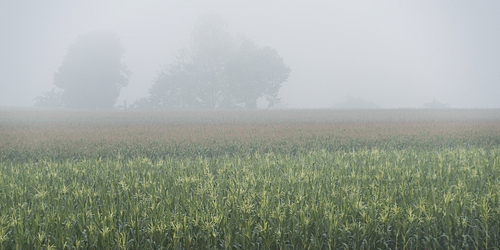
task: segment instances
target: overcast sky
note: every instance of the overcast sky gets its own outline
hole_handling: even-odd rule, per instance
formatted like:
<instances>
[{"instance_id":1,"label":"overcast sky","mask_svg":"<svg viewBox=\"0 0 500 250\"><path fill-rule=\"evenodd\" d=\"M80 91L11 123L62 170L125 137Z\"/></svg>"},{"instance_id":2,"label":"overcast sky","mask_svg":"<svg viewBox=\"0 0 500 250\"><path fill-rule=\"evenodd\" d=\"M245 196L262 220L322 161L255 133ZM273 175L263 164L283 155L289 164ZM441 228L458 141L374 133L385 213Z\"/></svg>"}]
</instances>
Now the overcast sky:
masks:
<instances>
[{"instance_id":1,"label":"overcast sky","mask_svg":"<svg viewBox=\"0 0 500 250\"><path fill-rule=\"evenodd\" d=\"M270 46L278 51L292 70L288 82L284 83L279 95L287 108L329 108L349 97L366 99L383 108L416 108L435 99L456 108L500 108L500 1L454 0L433 1L277 1L263 0L241 1L234 0L196 1L192 0L174 1L141 1L137 0L87 1L49 0L43 1L1 0L0 5L0 106L32 106L34 98L42 92L52 90L54 74L62 64L69 45L81 35L91 31L107 29L118 34L126 51L123 61L132 73L128 87L123 88L118 102L122 103L125 98L129 104L138 98L147 96L149 88L160 70L174 61L179 49L189 46L190 34L198 16L208 12L217 13L227 20L231 32L244 34L260 46Z\"/></svg>"}]
</instances>

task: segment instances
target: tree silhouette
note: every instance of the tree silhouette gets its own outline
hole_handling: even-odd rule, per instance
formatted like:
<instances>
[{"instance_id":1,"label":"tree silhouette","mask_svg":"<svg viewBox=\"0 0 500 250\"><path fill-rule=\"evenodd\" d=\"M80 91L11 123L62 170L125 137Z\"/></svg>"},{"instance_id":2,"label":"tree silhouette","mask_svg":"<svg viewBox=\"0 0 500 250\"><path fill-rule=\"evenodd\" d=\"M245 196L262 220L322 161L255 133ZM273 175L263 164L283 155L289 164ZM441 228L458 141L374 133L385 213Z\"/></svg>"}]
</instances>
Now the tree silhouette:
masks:
<instances>
[{"instance_id":1,"label":"tree silhouette","mask_svg":"<svg viewBox=\"0 0 500 250\"><path fill-rule=\"evenodd\" d=\"M219 16L212 14L207 14L200 17L191 35L191 45L190 50L181 50L176 62L163 71L157 78L149 91L150 96L135 103L135 107L170 108L230 109L235 108L241 108L252 109L256 108L257 98L265 97L270 107L279 102L277 95L282 83L286 81L290 73L290 68L284 64L283 60L274 49L268 47L260 48L247 38L242 36L236 38L229 33L225 20Z\"/></svg>"},{"instance_id":2,"label":"tree silhouette","mask_svg":"<svg viewBox=\"0 0 500 250\"><path fill-rule=\"evenodd\" d=\"M78 38L74 44L70 45L66 56L63 63L54 76L54 84L62 90L61 101L64 107L83 109L109 109L113 108L121 88L127 85L130 73L121 61L124 51L119 39L116 34L110 31L99 31L86 34Z\"/></svg>"},{"instance_id":3,"label":"tree silhouette","mask_svg":"<svg viewBox=\"0 0 500 250\"><path fill-rule=\"evenodd\" d=\"M61 102L61 96L62 92L60 91L56 91L54 87L51 91L46 91L41 94L43 95L38 96L32 100L36 102L35 103L34 106L38 107L51 108L60 108L63 106Z\"/></svg>"},{"instance_id":4,"label":"tree silhouette","mask_svg":"<svg viewBox=\"0 0 500 250\"><path fill-rule=\"evenodd\" d=\"M235 98L234 102L243 104L246 109L253 109L257 108L257 98L264 97L267 101L270 108L279 102L278 93L282 83L286 81L290 73L290 68L283 63L283 59L279 56L276 50L269 47L258 48L252 41L245 37L241 37L239 43L238 49L236 52L226 64L226 72L228 79L231 84L229 85L231 96Z\"/></svg>"}]
</instances>

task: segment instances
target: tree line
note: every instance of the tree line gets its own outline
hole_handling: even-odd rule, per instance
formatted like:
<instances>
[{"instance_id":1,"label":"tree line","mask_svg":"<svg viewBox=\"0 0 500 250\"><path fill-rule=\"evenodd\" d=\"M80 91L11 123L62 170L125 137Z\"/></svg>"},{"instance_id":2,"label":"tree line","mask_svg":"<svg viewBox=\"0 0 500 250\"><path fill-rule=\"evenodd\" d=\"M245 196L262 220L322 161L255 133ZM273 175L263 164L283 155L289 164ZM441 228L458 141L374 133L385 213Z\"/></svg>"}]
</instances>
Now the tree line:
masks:
<instances>
[{"instance_id":1,"label":"tree line","mask_svg":"<svg viewBox=\"0 0 500 250\"><path fill-rule=\"evenodd\" d=\"M227 23L222 17L212 14L206 14L199 17L191 34L191 42L189 47L179 51L176 61L167 66L155 79L149 91L149 95L134 102L131 107L138 109L255 109L259 98L265 99L269 108L279 103L278 93L281 86L288 78L291 71L276 50L268 46L260 47L244 35L233 35L229 32ZM125 51L117 35L111 31L96 31L81 36L70 46L62 64L54 76L54 85L61 90L54 89L35 98L35 106L52 107L63 107L79 109L110 109L114 108L121 89L128 84L131 73L121 61Z\"/></svg>"}]
</instances>

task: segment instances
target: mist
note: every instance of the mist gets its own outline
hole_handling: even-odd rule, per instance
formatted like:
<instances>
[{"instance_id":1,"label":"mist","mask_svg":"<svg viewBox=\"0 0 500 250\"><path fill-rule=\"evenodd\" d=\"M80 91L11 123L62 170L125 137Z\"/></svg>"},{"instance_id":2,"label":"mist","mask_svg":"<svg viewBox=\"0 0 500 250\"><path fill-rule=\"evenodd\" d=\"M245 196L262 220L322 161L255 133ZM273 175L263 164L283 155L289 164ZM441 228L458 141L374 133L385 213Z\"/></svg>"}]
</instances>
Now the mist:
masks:
<instances>
[{"instance_id":1,"label":"mist","mask_svg":"<svg viewBox=\"0 0 500 250\"><path fill-rule=\"evenodd\" d=\"M131 73L128 85L122 89L116 104L131 103L140 98L148 96L148 90L163 69L174 62L180 50L189 46L191 32L198 17L205 13L216 13L225 19L232 34L243 34L260 46L269 46L275 49L291 69L288 81L283 83L278 95L282 108L332 108L352 97L363 100L380 108L420 108L434 99L453 108L500 108L500 9L500 1L379 1L375 2L357 1L223 1L44 1L21 1L7 0L0 2L0 106L33 106L33 99L43 92L54 88L54 74L63 63L68 48L80 35L98 30L110 30L117 34L125 50L123 61Z\"/></svg>"}]
</instances>

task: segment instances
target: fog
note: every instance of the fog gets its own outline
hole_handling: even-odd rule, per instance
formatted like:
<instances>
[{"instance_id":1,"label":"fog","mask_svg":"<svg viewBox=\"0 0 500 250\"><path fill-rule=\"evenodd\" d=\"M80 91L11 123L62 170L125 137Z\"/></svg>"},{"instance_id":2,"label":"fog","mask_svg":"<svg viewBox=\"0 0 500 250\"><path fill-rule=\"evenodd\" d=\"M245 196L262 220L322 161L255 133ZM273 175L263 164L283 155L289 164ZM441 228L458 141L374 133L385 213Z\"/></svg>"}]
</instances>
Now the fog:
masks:
<instances>
[{"instance_id":1,"label":"fog","mask_svg":"<svg viewBox=\"0 0 500 250\"><path fill-rule=\"evenodd\" d=\"M291 69L290 76L280 89L281 107L292 108L330 108L351 97L363 99L382 108L419 108L435 99L454 108L500 108L500 1L494 1L262 1L191 1L52 1L30 1L2 0L0 6L0 106L32 106L35 97L54 88L54 74L62 64L68 48L80 35L97 30L112 30L118 35L125 50L123 61L132 73L128 86L122 89L117 103L131 102L148 94L148 90L161 70L174 61L179 50L189 46L191 32L199 15L208 12L216 13L226 20L232 33L245 35L259 46L269 46L275 49Z\"/></svg>"}]
</instances>

